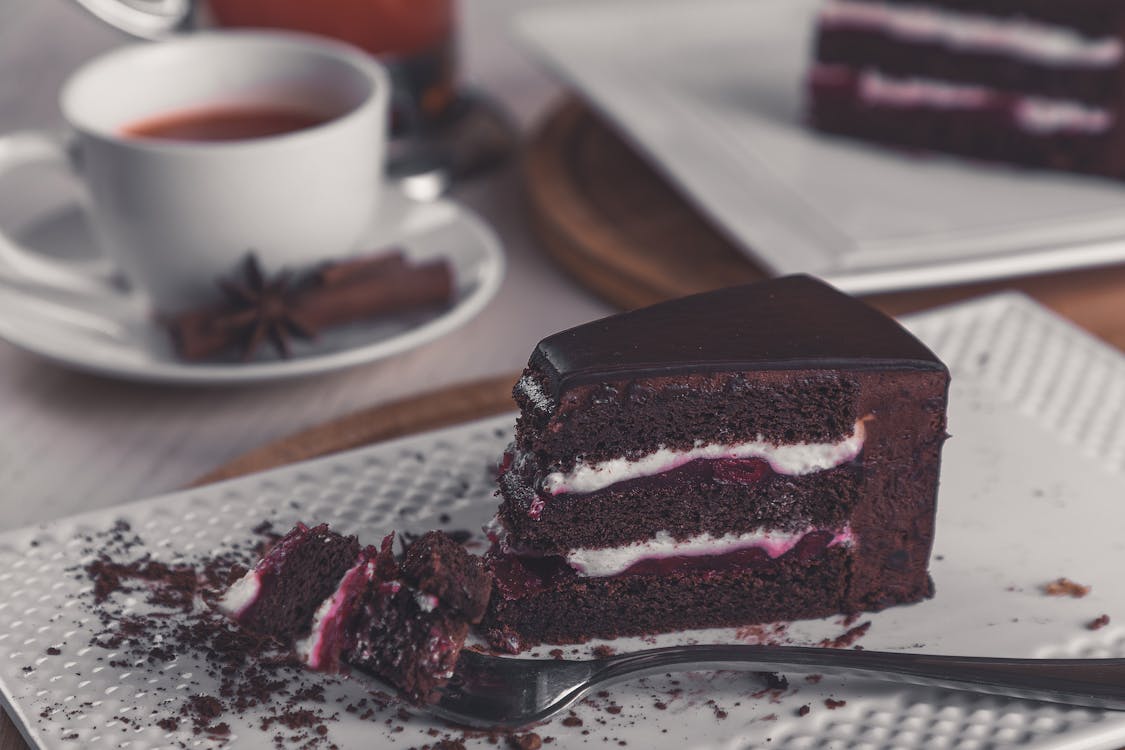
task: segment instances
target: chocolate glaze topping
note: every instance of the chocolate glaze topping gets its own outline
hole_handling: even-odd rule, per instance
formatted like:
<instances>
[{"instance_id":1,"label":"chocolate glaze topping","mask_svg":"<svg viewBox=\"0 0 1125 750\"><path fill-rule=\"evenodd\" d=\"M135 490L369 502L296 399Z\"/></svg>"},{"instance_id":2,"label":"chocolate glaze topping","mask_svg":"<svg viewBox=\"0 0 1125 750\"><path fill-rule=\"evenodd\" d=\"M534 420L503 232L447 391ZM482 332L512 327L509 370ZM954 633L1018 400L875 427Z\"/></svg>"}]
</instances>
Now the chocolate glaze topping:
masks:
<instances>
[{"instance_id":1,"label":"chocolate glaze topping","mask_svg":"<svg viewBox=\"0 0 1125 750\"><path fill-rule=\"evenodd\" d=\"M934 354L895 321L863 303L810 276L797 275L694 295L606 318L572 328L540 341L529 364L545 374L554 398L572 386L630 377L677 375L684 373L773 369L881 369L946 370Z\"/></svg>"}]
</instances>

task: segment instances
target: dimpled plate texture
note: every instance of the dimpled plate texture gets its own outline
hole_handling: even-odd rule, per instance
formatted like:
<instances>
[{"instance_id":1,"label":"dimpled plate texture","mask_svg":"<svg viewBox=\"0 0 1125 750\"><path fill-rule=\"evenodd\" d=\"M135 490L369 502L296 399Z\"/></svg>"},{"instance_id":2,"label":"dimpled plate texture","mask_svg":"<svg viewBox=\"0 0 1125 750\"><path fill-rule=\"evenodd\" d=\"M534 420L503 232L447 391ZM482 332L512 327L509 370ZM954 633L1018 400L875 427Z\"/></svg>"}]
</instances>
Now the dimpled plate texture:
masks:
<instances>
[{"instance_id":1,"label":"dimpled plate texture","mask_svg":"<svg viewBox=\"0 0 1125 750\"><path fill-rule=\"evenodd\" d=\"M1118 572L1125 559L1125 542L1120 535L1125 457L1125 359L1112 350L1018 295L1001 295L913 317L908 324L949 363L954 375L933 571L937 593L931 601L862 617L872 625L858 643L866 648L1034 657L1125 656L1125 584ZM127 520L155 558L198 557L254 537L250 530L265 517L281 528L296 520L323 521L374 542L388 529L478 529L495 507L491 473L512 429L509 415L228 482L0 535L0 686L6 705L32 743L43 748L218 747L217 741L118 717L156 716L175 691L214 691L211 679L189 654L159 666L107 667L111 654L87 644L97 620L89 611L88 582L64 571L84 562L85 536ZM1110 748L1125 745L1125 715L828 677L815 682L791 673L787 690L764 691L761 678L741 673L691 674L635 681L576 709L582 726L567 726L557 719L536 730L560 747L770 748ZM770 627L703 631L610 642L616 652L652 645L735 640L806 644L841 635L852 623L831 619ZM436 741L424 716L387 723L385 714L366 720L340 710L327 738L342 748L419 747ZM256 728L254 712L230 718L232 746L272 748L271 735ZM329 707L366 695L365 681L326 679ZM1041 586L1063 575L1093 588L1085 598L1048 597ZM1085 625L1105 613L1112 621L1093 631ZM491 747L486 738L469 736L467 747ZM598 643L565 652L585 655Z\"/></svg>"}]
</instances>

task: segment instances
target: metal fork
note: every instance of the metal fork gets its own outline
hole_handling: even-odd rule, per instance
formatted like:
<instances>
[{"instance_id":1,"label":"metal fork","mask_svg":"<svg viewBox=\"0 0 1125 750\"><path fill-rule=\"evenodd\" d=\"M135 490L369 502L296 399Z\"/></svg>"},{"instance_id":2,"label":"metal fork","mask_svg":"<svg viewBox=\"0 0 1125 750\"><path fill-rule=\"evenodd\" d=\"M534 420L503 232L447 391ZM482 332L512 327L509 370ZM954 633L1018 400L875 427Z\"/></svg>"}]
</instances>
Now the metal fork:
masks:
<instances>
[{"instance_id":1,"label":"metal fork","mask_svg":"<svg viewBox=\"0 0 1125 750\"><path fill-rule=\"evenodd\" d=\"M473 727L516 729L540 722L571 706L594 689L645 675L680 671L727 670L810 672L890 681L1104 709L1125 710L1125 659L1017 659L947 656L900 652L744 645L697 645L652 649L584 661L526 659L491 656L468 650L462 652L454 677L442 691L439 701L430 707L433 714L452 722Z\"/></svg>"}]
</instances>

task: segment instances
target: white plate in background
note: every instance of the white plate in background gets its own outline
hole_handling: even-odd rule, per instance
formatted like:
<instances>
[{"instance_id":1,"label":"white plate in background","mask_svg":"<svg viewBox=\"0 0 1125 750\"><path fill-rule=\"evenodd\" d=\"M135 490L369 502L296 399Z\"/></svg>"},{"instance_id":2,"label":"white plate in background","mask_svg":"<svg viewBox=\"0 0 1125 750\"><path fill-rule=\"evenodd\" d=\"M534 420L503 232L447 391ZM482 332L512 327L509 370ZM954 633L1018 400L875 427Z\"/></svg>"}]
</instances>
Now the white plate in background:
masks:
<instances>
[{"instance_id":1,"label":"white plate in background","mask_svg":"<svg viewBox=\"0 0 1125 750\"><path fill-rule=\"evenodd\" d=\"M1125 186L1108 180L911 152L820 134L804 125L804 79L810 60L814 14L819 0L618 0L553 4L522 12L515 23L516 35L620 128L676 186L755 260L776 274L803 272L819 275L848 292L861 293L930 286L1125 261Z\"/></svg>"}]
</instances>

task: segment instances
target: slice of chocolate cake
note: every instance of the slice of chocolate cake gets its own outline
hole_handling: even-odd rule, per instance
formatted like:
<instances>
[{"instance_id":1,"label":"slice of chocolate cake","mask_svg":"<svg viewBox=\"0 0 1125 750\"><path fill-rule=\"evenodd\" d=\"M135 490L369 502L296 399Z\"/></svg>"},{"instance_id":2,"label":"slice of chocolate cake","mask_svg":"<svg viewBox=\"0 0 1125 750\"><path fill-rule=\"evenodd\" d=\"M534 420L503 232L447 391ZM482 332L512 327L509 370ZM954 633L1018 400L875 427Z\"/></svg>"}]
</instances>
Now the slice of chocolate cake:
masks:
<instances>
[{"instance_id":1,"label":"slice of chocolate cake","mask_svg":"<svg viewBox=\"0 0 1125 750\"><path fill-rule=\"evenodd\" d=\"M514 393L522 413L499 479L502 504L489 532L495 543L488 557L497 579L485 624L492 645L515 651L531 645L849 613L919 600L933 593L927 569L932 540L940 453L944 439L948 370L931 352L893 320L815 279L797 276L685 298L580 326L540 341Z\"/></svg>"},{"instance_id":2,"label":"slice of chocolate cake","mask_svg":"<svg viewBox=\"0 0 1125 750\"><path fill-rule=\"evenodd\" d=\"M343 537L322 525L311 529L300 523L264 555L255 568L233 583L215 605L249 630L271 636L292 647L302 662L312 669L329 672L345 671L348 665L368 671L399 689L408 698L417 702L428 700L451 676L470 626L481 620L491 592L491 575L482 561L442 532L429 532L411 544L400 562L393 553L394 533L385 536L380 548L360 547L355 537Z\"/></svg>"}]
</instances>

